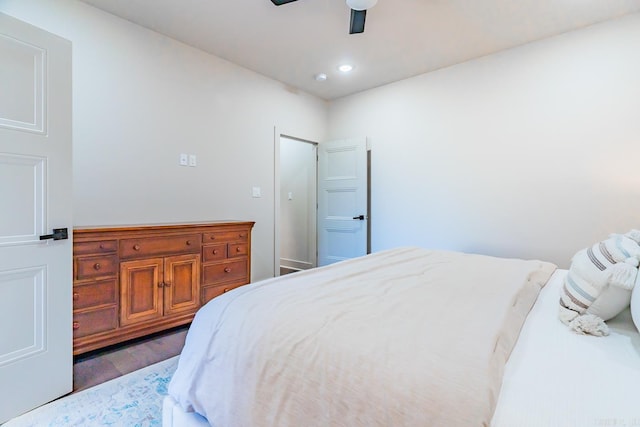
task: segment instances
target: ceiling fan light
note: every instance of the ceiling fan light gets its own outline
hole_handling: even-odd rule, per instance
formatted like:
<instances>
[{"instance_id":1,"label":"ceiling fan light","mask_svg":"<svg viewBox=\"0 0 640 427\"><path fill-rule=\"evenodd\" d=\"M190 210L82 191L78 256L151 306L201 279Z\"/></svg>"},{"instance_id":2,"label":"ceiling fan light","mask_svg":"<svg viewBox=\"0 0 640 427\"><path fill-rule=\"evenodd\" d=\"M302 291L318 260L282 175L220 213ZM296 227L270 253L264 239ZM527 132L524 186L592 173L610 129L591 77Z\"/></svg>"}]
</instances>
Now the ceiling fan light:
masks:
<instances>
[{"instance_id":1,"label":"ceiling fan light","mask_svg":"<svg viewBox=\"0 0 640 427\"><path fill-rule=\"evenodd\" d=\"M346 0L346 4L352 9L360 11L361 10L366 10L371 8L376 5L377 1L378 0Z\"/></svg>"}]
</instances>

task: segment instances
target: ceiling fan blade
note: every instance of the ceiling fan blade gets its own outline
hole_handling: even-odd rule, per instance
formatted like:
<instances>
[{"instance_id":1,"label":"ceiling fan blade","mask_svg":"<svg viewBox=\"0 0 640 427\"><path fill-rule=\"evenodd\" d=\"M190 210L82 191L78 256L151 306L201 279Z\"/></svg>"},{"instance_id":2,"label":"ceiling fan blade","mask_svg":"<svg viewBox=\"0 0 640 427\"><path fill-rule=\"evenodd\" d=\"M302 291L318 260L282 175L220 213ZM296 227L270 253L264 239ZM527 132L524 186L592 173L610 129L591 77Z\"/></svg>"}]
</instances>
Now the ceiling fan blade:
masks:
<instances>
[{"instance_id":1,"label":"ceiling fan blade","mask_svg":"<svg viewBox=\"0 0 640 427\"><path fill-rule=\"evenodd\" d=\"M298 0L271 0L274 5L278 6L289 3L296 1Z\"/></svg>"},{"instance_id":2,"label":"ceiling fan blade","mask_svg":"<svg viewBox=\"0 0 640 427\"><path fill-rule=\"evenodd\" d=\"M349 32L351 34L359 33L363 33L365 24L366 14L366 10L359 10L351 9L350 29Z\"/></svg>"}]
</instances>

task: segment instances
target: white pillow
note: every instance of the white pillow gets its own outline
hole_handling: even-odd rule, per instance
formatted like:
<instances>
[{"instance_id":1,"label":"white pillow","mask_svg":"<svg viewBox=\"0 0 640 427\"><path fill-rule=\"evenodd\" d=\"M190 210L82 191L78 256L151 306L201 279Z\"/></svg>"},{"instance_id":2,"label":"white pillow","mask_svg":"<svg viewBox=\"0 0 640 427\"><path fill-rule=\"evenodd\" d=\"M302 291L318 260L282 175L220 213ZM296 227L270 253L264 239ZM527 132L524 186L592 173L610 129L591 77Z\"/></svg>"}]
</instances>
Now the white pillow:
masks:
<instances>
[{"instance_id":1,"label":"white pillow","mask_svg":"<svg viewBox=\"0 0 640 427\"><path fill-rule=\"evenodd\" d=\"M608 335L608 328L604 321L614 317L630 305L633 290L639 280L638 266L640 262L640 230L632 230L625 234L612 234L606 239L580 251L574 256L563 286L560 299L559 318L574 332L599 336ZM640 328L640 306L634 323Z\"/></svg>"},{"instance_id":2,"label":"white pillow","mask_svg":"<svg viewBox=\"0 0 640 427\"><path fill-rule=\"evenodd\" d=\"M631 313L632 317L637 329L640 331L640 272L636 277L634 288L631 299L630 308Z\"/></svg>"}]
</instances>

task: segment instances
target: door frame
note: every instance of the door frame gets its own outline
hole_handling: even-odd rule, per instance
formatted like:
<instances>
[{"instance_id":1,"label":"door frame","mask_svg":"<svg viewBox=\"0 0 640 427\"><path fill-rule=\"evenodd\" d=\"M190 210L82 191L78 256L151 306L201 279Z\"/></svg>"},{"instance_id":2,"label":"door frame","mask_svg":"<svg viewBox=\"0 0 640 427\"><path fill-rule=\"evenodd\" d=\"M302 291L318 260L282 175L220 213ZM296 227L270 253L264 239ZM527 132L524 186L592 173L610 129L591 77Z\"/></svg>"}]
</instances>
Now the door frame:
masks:
<instances>
[{"instance_id":1,"label":"door frame","mask_svg":"<svg viewBox=\"0 0 640 427\"><path fill-rule=\"evenodd\" d=\"M281 192L280 188L281 184L280 145L280 138L284 137L305 143L312 144L318 147L320 143L310 139L304 138L280 131L277 127L274 127L274 215L274 246L273 275L275 277L280 276L281 240L280 236L281 228L280 219L281 211L280 202ZM316 231L315 265L317 265L317 192L316 194L316 208L315 212L316 216ZM317 157L316 159L316 189L317 187Z\"/></svg>"}]
</instances>

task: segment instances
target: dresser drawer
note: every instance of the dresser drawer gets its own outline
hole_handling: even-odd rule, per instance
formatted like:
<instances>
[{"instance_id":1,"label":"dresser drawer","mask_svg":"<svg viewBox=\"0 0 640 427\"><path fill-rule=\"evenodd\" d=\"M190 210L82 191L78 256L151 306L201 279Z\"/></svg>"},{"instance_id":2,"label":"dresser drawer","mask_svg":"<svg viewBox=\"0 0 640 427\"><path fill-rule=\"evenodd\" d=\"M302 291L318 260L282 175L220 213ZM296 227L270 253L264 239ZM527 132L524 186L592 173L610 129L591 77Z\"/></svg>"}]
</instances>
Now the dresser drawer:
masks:
<instances>
[{"instance_id":1,"label":"dresser drawer","mask_svg":"<svg viewBox=\"0 0 640 427\"><path fill-rule=\"evenodd\" d=\"M201 250L201 238L200 234L195 234L191 235L169 236L132 239L124 239L120 241L119 248L120 258L126 258L153 257L153 256L170 255L190 253L199 253Z\"/></svg>"},{"instance_id":2,"label":"dresser drawer","mask_svg":"<svg viewBox=\"0 0 640 427\"><path fill-rule=\"evenodd\" d=\"M237 231L223 231L204 233L203 236L203 242L208 243L230 241L247 241L249 233L248 231Z\"/></svg>"},{"instance_id":3,"label":"dresser drawer","mask_svg":"<svg viewBox=\"0 0 640 427\"><path fill-rule=\"evenodd\" d=\"M116 304L117 291L116 280L112 279L113 280L104 280L93 283L80 285L75 285L73 289L73 309L76 310L103 305L112 304Z\"/></svg>"},{"instance_id":4,"label":"dresser drawer","mask_svg":"<svg viewBox=\"0 0 640 427\"><path fill-rule=\"evenodd\" d=\"M228 246L228 254L227 254L229 258L238 257L245 257L248 253L248 244L246 243L229 243Z\"/></svg>"},{"instance_id":5,"label":"dresser drawer","mask_svg":"<svg viewBox=\"0 0 640 427\"><path fill-rule=\"evenodd\" d=\"M202 256L203 262L207 262L224 260L227 256L227 244L223 243L224 244L207 245L203 245L202 250Z\"/></svg>"},{"instance_id":6,"label":"dresser drawer","mask_svg":"<svg viewBox=\"0 0 640 427\"><path fill-rule=\"evenodd\" d=\"M117 311L115 306L79 313L74 313L73 318L73 334L74 338L80 338L92 334L116 329L117 325Z\"/></svg>"},{"instance_id":7,"label":"dresser drawer","mask_svg":"<svg viewBox=\"0 0 640 427\"><path fill-rule=\"evenodd\" d=\"M101 240L103 241L84 242L78 243L74 243L73 248L73 253L76 255L82 255L93 254L95 255L105 253L112 253L117 251L117 240Z\"/></svg>"},{"instance_id":8,"label":"dresser drawer","mask_svg":"<svg viewBox=\"0 0 640 427\"><path fill-rule=\"evenodd\" d=\"M244 282L239 282L237 283L233 283L224 285L203 287L202 292L202 303L203 305L212 299L229 291L245 284Z\"/></svg>"},{"instance_id":9,"label":"dresser drawer","mask_svg":"<svg viewBox=\"0 0 640 427\"><path fill-rule=\"evenodd\" d=\"M203 266L203 284L214 284L220 282L241 279L246 279L247 275L247 260L241 260L217 264Z\"/></svg>"},{"instance_id":10,"label":"dresser drawer","mask_svg":"<svg viewBox=\"0 0 640 427\"><path fill-rule=\"evenodd\" d=\"M118 259L117 255L105 255L107 256L83 257L79 257L75 258L75 276L76 280L90 279L100 277L104 277L115 276L118 269Z\"/></svg>"}]
</instances>

